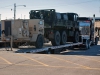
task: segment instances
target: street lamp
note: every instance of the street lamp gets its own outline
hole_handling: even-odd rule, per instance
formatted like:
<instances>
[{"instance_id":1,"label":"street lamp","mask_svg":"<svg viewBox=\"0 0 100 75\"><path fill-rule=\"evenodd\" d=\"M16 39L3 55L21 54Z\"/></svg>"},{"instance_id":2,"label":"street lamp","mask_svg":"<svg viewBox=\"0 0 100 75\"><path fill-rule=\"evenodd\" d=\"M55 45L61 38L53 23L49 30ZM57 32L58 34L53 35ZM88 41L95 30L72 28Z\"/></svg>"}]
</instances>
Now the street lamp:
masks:
<instances>
[{"instance_id":1,"label":"street lamp","mask_svg":"<svg viewBox=\"0 0 100 75\"><path fill-rule=\"evenodd\" d=\"M14 25L15 25L16 13L16 8L18 6L22 6L26 7L26 5L17 5L16 7L16 3L14 3ZM12 51L13 42L13 38L11 33L11 49ZM12 9L11 8L11 10L12 10Z\"/></svg>"},{"instance_id":2,"label":"street lamp","mask_svg":"<svg viewBox=\"0 0 100 75\"><path fill-rule=\"evenodd\" d=\"M100 12L100 6L99 8L99 14Z\"/></svg>"},{"instance_id":3,"label":"street lamp","mask_svg":"<svg viewBox=\"0 0 100 75\"><path fill-rule=\"evenodd\" d=\"M22 6L26 7L26 5L16 5L16 3L14 3L14 21L16 18L16 7L21 6Z\"/></svg>"},{"instance_id":4,"label":"street lamp","mask_svg":"<svg viewBox=\"0 0 100 75\"><path fill-rule=\"evenodd\" d=\"M1 13L0 15L0 23L1 21Z\"/></svg>"}]
</instances>

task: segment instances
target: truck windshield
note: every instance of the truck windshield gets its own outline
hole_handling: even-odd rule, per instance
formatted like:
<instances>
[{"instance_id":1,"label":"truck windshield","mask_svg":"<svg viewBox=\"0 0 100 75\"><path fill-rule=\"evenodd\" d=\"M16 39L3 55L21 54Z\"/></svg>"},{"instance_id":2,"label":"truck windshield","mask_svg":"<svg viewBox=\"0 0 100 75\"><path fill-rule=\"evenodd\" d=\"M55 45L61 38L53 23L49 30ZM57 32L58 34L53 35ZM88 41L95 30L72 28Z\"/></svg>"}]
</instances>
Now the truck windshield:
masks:
<instances>
[{"instance_id":1,"label":"truck windshield","mask_svg":"<svg viewBox=\"0 0 100 75\"><path fill-rule=\"evenodd\" d=\"M43 18L44 20L47 16L49 18L51 15L52 17L55 12L55 10L53 9L48 9L46 10L31 10L29 14L30 14L30 19L41 19L41 18L43 14Z\"/></svg>"},{"instance_id":2,"label":"truck windshield","mask_svg":"<svg viewBox=\"0 0 100 75\"><path fill-rule=\"evenodd\" d=\"M30 19L43 19L45 23L50 23L50 24L54 21L55 17L55 12L56 14L55 9L47 9L45 10L31 10L29 14L30 14Z\"/></svg>"},{"instance_id":3,"label":"truck windshield","mask_svg":"<svg viewBox=\"0 0 100 75\"><path fill-rule=\"evenodd\" d=\"M84 17L78 17L78 20L81 21L85 21L90 20L90 18Z\"/></svg>"},{"instance_id":4,"label":"truck windshield","mask_svg":"<svg viewBox=\"0 0 100 75\"><path fill-rule=\"evenodd\" d=\"M71 21L77 21L78 14L74 13L60 13L55 11L55 9L46 9L44 10L31 10L29 14L30 14L30 19L43 19L45 23L49 24L50 25L56 25L56 23L60 23L62 22L66 23L64 22L68 20Z\"/></svg>"}]
</instances>

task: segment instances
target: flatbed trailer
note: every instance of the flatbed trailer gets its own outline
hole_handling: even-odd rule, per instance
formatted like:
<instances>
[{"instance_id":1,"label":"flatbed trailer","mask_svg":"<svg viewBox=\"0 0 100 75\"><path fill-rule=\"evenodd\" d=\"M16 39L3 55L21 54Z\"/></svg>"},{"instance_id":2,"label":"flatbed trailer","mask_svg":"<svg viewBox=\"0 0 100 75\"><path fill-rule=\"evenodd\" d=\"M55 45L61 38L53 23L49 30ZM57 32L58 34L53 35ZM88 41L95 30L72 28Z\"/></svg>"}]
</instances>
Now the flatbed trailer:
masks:
<instances>
[{"instance_id":1,"label":"flatbed trailer","mask_svg":"<svg viewBox=\"0 0 100 75\"><path fill-rule=\"evenodd\" d=\"M81 41L77 43L69 42L64 45L54 46L53 47L51 43L44 43L44 44L43 48L35 48L35 47L30 49L29 51L26 51L26 53L31 53L44 52L48 54L57 54L61 52L66 50L67 49L72 48L76 46L80 48L80 46L83 47L84 45L84 49L89 49L91 44L91 41L87 41L90 39L86 38L83 37ZM0 43L5 44L5 49L7 50L8 49L12 51L13 50L12 45L13 41L0 41ZM10 48L8 48L8 44L7 46L8 42L10 44ZM84 40L86 41L83 41ZM20 48L20 47L19 46L19 48ZM24 46L24 48L25 48L25 47Z\"/></svg>"},{"instance_id":2,"label":"flatbed trailer","mask_svg":"<svg viewBox=\"0 0 100 75\"><path fill-rule=\"evenodd\" d=\"M70 47L83 45L83 43L81 42L77 43L66 43L65 45L55 46L47 46L40 49L35 48L29 51L26 52L31 53L35 53L40 52L44 52L48 54L56 54L57 53L58 54L63 51L69 48ZM87 47L87 49L88 49L88 48Z\"/></svg>"},{"instance_id":3,"label":"flatbed trailer","mask_svg":"<svg viewBox=\"0 0 100 75\"><path fill-rule=\"evenodd\" d=\"M44 43L44 44L43 48L37 48L33 47L30 49L28 49L28 52L26 48L25 51L26 49L25 53L32 53L45 52L47 54L59 54L59 53L68 49L71 48L71 49L75 47L75 49L77 45L78 48L84 49L88 49L92 47L89 46L91 46L91 42L93 42L88 40L90 39L83 37L81 41L77 43L69 42L68 42L64 45L54 46L53 47L51 43ZM2 41L0 42L2 43L6 43L4 44L9 43L10 43L10 48L7 48L6 46L8 45L5 45L6 48L4 49L8 50L7 49L11 50L9 49L13 50L12 45L12 41L4 41L6 42ZM23 51L24 49L23 48L25 48L25 46L23 47L24 46L20 46L19 49L21 48Z\"/></svg>"},{"instance_id":4,"label":"flatbed trailer","mask_svg":"<svg viewBox=\"0 0 100 75\"><path fill-rule=\"evenodd\" d=\"M64 45L54 46L53 47L51 43L45 43L43 48L38 49L40 48L33 48L29 51L27 52L30 53L35 53L40 52L44 52L48 54L59 54L61 52L66 50L70 48L73 49L71 48L76 48L76 47L80 49L86 49L86 50L91 48L92 43L93 42L89 40L91 39L86 37L88 36L80 36L82 37L80 41L81 42L76 43L70 42L68 42Z\"/></svg>"}]
</instances>

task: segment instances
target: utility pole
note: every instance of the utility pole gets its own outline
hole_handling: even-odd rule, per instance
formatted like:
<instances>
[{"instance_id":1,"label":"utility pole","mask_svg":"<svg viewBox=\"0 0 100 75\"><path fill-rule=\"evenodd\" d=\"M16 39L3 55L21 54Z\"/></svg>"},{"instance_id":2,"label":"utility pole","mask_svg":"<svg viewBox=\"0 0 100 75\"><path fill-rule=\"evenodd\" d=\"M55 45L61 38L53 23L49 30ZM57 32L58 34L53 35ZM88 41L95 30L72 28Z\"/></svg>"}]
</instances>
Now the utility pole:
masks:
<instances>
[{"instance_id":1,"label":"utility pole","mask_svg":"<svg viewBox=\"0 0 100 75\"><path fill-rule=\"evenodd\" d=\"M99 8L99 14L100 12L100 6Z\"/></svg>"},{"instance_id":2,"label":"utility pole","mask_svg":"<svg viewBox=\"0 0 100 75\"><path fill-rule=\"evenodd\" d=\"M24 20L26 16L24 14Z\"/></svg>"},{"instance_id":3,"label":"utility pole","mask_svg":"<svg viewBox=\"0 0 100 75\"><path fill-rule=\"evenodd\" d=\"M95 13L93 16L93 21L94 33L93 32L94 36L93 39L94 37L94 42L96 42L95 37L96 39L95 35L96 37L95 25Z\"/></svg>"},{"instance_id":4,"label":"utility pole","mask_svg":"<svg viewBox=\"0 0 100 75\"><path fill-rule=\"evenodd\" d=\"M16 3L14 3L14 21L16 18Z\"/></svg>"},{"instance_id":5,"label":"utility pole","mask_svg":"<svg viewBox=\"0 0 100 75\"><path fill-rule=\"evenodd\" d=\"M1 13L0 15L0 23L1 21Z\"/></svg>"},{"instance_id":6,"label":"utility pole","mask_svg":"<svg viewBox=\"0 0 100 75\"><path fill-rule=\"evenodd\" d=\"M14 21L16 18L16 7L21 6L22 6L26 7L26 5L16 5L16 3L14 3Z\"/></svg>"},{"instance_id":7,"label":"utility pole","mask_svg":"<svg viewBox=\"0 0 100 75\"><path fill-rule=\"evenodd\" d=\"M14 25L15 25L16 13L16 3L14 3ZM13 38L11 33L11 39L10 43L11 47L11 51L12 51L13 45Z\"/></svg>"}]
</instances>

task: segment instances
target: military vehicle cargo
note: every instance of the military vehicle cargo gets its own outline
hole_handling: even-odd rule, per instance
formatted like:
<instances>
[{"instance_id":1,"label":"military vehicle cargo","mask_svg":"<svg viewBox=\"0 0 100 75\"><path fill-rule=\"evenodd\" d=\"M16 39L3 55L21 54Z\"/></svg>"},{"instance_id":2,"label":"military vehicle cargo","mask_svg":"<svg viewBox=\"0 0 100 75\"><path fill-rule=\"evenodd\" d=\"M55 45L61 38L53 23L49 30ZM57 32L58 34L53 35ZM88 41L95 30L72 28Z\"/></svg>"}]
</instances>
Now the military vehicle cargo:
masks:
<instances>
[{"instance_id":1,"label":"military vehicle cargo","mask_svg":"<svg viewBox=\"0 0 100 75\"><path fill-rule=\"evenodd\" d=\"M48 39L52 42L52 45L57 46L61 44L62 45L66 44L66 42L79 42L79 35L80 35L78 22L77 21L78 14L74 13L60 13L55 11L57 10L53 9L46 9L42 10L31 10L30 13L30 19L43 19L44 21L44 37Z\"/></svg>"},{"instance_id":2,"label":"military vehicle cargo","mask_svg":"<svg viewBox=\"0 0 100 75\"><path fill-rule=\"evenodd\" d=\"M11 35L13 38L13 42L16 43L17 47L18 46L18 42L30 42L38 48L42 48L44 41L43 37L44 35L44 21L40 19L28 20L19 19L17 20L2 20L1 23L2 21L2 26L1 31L2 29L2 35L1 40L4 41L10 41L11 39Z\"/></svg>"}]
</instances>

